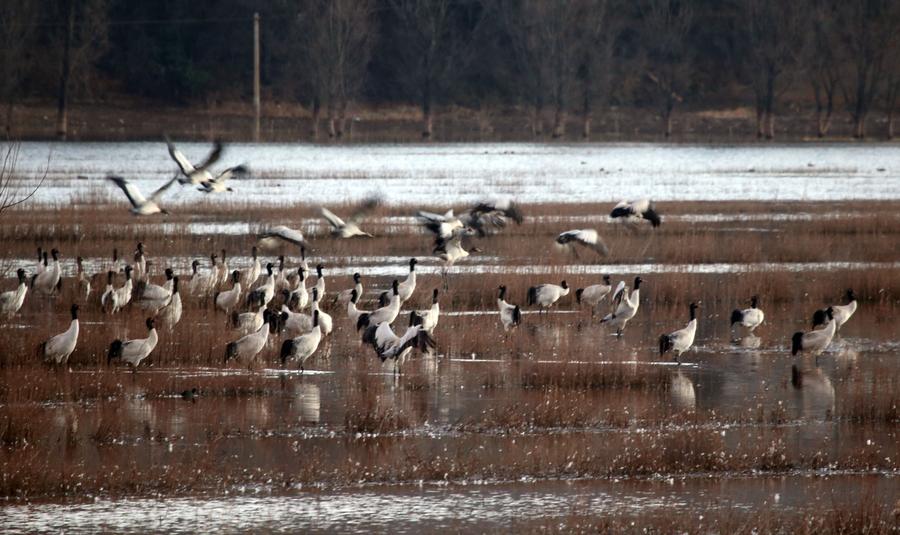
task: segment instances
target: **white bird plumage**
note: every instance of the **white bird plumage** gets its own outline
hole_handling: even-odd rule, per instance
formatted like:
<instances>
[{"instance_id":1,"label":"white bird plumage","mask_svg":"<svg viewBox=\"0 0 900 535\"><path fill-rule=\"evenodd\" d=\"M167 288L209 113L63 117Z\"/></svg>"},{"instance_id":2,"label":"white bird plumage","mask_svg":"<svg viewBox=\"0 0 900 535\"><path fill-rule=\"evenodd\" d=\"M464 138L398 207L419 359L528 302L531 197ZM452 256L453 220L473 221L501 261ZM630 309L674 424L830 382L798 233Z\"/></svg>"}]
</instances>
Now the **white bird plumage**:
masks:
<instances>
[{"instance_id":1,"label":"white bird plumage","mask_svg":"<svg viewBox=\"0 0 900 535\"><path fill-rule=\"evenodd\" d=\"M439 290L435 288L432 294L432 305L428 310L420 311L418 313L422 320L422 328L430 334L432 334L438 323L440 314L439 295Z\"/></svg>"},{"instance_id":2,"label":"white bird plumage","mask_svg":"<svg viewBox=\"0 0 900 535\"><path fill-rule=\"evenodd\" d=\"M560 285L550 284L543 284L535 286L529 288L527 294L527 306L538 305L541 311L550 307L561 298L569 294L570 289L566 281L562 280Z\"/></svg>"},{"instance_id":3,"label":"white bird plumage","mask_svg":"<svg viewBox=\"0 0 900 535\"><path fill-rule=\"evenodd\" d=\"M422 325L422 318L413 310L410 314L410 325L402 336L397 336L393 331L388 321L377 325L370 325L366 330L363 336L363 342L371 344L382 362L393 359L395 373L399 373L404 362L413 349L417 348L424 353L429 353L435 346L434 340Z\"/></svg>"},{"instance_id":4,"label":"white bird plumage","mask_svg":"<svg viewBox=\"0 0 900 535\"><path fill-rule=\"evenodd\" d=\"M311 330L297 337L285 340L281 349L281 361L284 366L288 360L294 360L299 362L299 370L304 370L304 362L315 352L319 345L323 335L319 321L320 317L319 312L315 311L312 317L312 326Z\"/></svg>"},{"instance_id":5,"label":"white bird plumage","mask_svg":"<svg viewBox=\"0 0 900 535\"><path fill-rule=\"evenodd\" d=\"M260 234L258 240L259 244L268 249L274 249L285 243L301 246L305 245L305 239L303 234L300 230L295 230L283 225L272 227Z\"/></svg>"},{"instance_id":6,"label":"white bird plumage","mask_svg":"<svg viewBox=\"0 0 900 535\"><path fill-rule=\"evenodd\" d=\"M497 305L501 323L506 331L519 325L521 321L521 311L519 306L508 303L505 298L506 297L507 287L503 285L499 287L499 292L497 300Z\"/></svg>"},{"instance_id":7,"label":"white bird plumage","mask_svg":"<svg viewBox=\"0 0 900 535\"><path fill-rule=\"evenodd\" d=\"M576 300L579 304L584 303L588 304L591 308L591 315L594 316L600 304L607 295L610 295L612 288L609 275L603 275L603 284L596 284L587 286L584 288L575 289Z\"/></svg>"},{"instance_id":8,"label":"white bird plumage","mask_svg":"<svg viewBox=\"0 0 900 535\"><path fill-rule=\"evenodd\" d=\"M582 246L590 249L602 256L606 256L610 253L608 248L600 237L597 231L593 229L577 229L564 232L558 235L556 242L558 245L568 247L576 258L578 258L577 246Z\"/></svg>"},{"instance_id":9,"label":"white bird plumage","mask_svg":"<svg viewBox=\"0 0 900 535\"><path fill-rule=\"evenodd\" d=\"M620 219L629 224L636 224L643 220L649 221L653 227L658 227L661 223L661 219L652 202L648 199L642 199L633 201L623 200L616 205L610 214L610 218L615 219Z\"/></svg>"},{"instance_id":10,"label":"white bird plumage","mask_svg":"<svg viewBox=\"0 0 900 535\"><path fill-rule=\"evenodd\" d=\"M28 290L27 279L25 270L20 268L16 271L18 283L16 289L4 292L0 296L0 312L8 317L12 316L18 312L24 302Z\"/></svg>"},{"instance_id":11,"label":"white bird plumage","mask_svg":"<svg viewBox=\"0 0 900 535\"><path fill-rule=\"evenodd\" d=\"M145 323L149 332L147 338L121 341L123 340L117 339L111 343L108 354L108 364L117 358L135 368L152 353L158 342L158 335L153 318L147 318Z\"/></svg>"},{"instance_id":12,"label":"white bird plumage","mask_svg":"<svg viewBox=\"0 0 900 535\"><path fill-rule=\"evenodd\" d=\"M223 291L217 292L214 297L214 303L216 308L230 314L231 310L238 305L242 291L240 280L240 273L237 269L232 272L232 279L233 285L231 289Z\"/></svg>"},{"instance_id":13,"label":"white bird plumage","mask_svg":"<svg viewBox=\"0 0 900 535\"><path fill-rule=\"evenodd\" d=\"M362 230L359 225L365 215L378 206L380 200L373 198L363 202L346 222L331 211L324 207L320 208L321 214L331 226L331 234L333 237L345 239L356 237L373 237L373 235Z\"/></svg>"},{"instance_id":14,"label":"white bird plumage","mask_svg":"<svg viewBox=\"0 0 900 535\"><path fill-rule=\"evenodd\" d=\"M674 359L677 363L683 353L689 350L693 344L695 338L697 326L696 311L698 307L697 303L690 303L690 319L687 325L683 328L670 333L661 335L659 339L659 350L661 358L668 351L674 352Z\"/></svg>"},{"instance_id":15,"label":"white bird plumage","mask_svg":"<svg viewBox=\"0 0 900 535\"><path fill-rule=\"evenodd\" d=\"M224 359L225 365L230 360L234 359L243 360L253 360L266 345L270 330L271 313L266 309L264 312L263 324L254 332L243 336L237 340L227 344Z\"/></svg>"},{"instance_id":16,"label":"white bird plumage","mask_svg":"<svg viewBox=\"0 0 900 535\"><path fill-rule=\"evenodd\" d=\"M833 305L824 310L818 311L814 318L814 327L821 325L826 324L829 318L834 318L836 330L839 330L847 322L857 309L858 303L855 293L852 289L848 289L846 293L846 298L849 304L843 305Z\"/></svg>"},{"instance_id":17,"label":"white bird plumage","mask_svg":"<svg viewBox=\"0 0 900 535\"><path fill-rule=\"evenodd\" d=\"M59 254L58 250L54 248L50 252L54 261L46 267L47 268L33 277L32 282L32 288L38 293L45 295L50 295L58 290L61 282L61 267L59 261Z\"/></svg>"},{"instance_id":18,"label":"white bird plumage","mask_svg":"<svg viewBox=\"0 0 900 535\"><path fill-rule=\"evenodd\" d=\"M750 308L741 310L737 309L732 312L731 319L731 326L733 330L738 325L747 331L747 333L751 333L763 323L765 316L762 310L758 308L758 296L751 296L751 304Z\"/></svg>"},{"instance_id":19,"label":"white bird plumage","mask_svg":"<svg viewBox=\"0 0 900 535\"><path fill-rule=\"evenodd\" d=\"M182 176L178 178L178 182L183 185L198 185L203 183L212 181L213 177L208 168L217 162L221 156L223 151L223 146L221 142L215 141L214 146L203 163L197 166L193 165L177 147L167 138L165 139L169 153L180 169Z\"/></svg>"},{"instance_id":20,"label":"white bird plumage","mask_svg":"<svg viewBox=\"0 0 900 535\"><path fill-rule=\"evenodd\" d=\"M792 338L792 347L791 352L794 356L800 353L808 353L814 355L818 355L827 349L833 338L837 329L837 323L835 318L831 317L826 324L824 328L814 330L807 332L795 332Z\"/></svg>"},{"instance_id":21,"label":"white bird plumage","mask_svg":"<svg viewBox=\"0 0 900 535\"><path fill-rule=\"evenodd\" d=\"M163 324L171 331L180 320L183 312L183 307L179 287L179 277L175 276L172 280L172 292L166 304L158 311L157 316Z\"/></svg>"},{"instance_id":22,"label":"white bird plumage","mask_svg":"<svg viewBox=\"0 0 900 535\"><path fill-rule=\"evenodd\" d=\"M56 364L65 364L70 355L73 353L76 347L79 334L78 305L74 304L70 307L71 321L67 330L50 338L39 346L39 352L44 360Z\"/></svg>"},{"instance_id":23,"label":"white bird plumage","mask_svg":"<svg viewBox=\"0 0 900 535\"><path fill-rule=\"evenodd\" d=\"M145 197L136 185L121 177L110 175L105 178L120 188L124 193L132 206L130 210L132 214L139 216L146 216L156 214L161 214L168 215L168 211L160 207L159 202L162 195L177 179L173 178L152 193L149 198Z\"/></svg>"},{"instance_id":24,"label":"white bird plumage","mask_svg":"<svg viewBox=\"0 0 900 535\"><path fill-rule=\"evenodd\" d=\"M634 281L634 288L629 295L626 295L627 289L622 283L621 296L615 311L605 316L600 322L616 328L616 335L621 336L628 321L632 319L636 314L638 310L640 302L640 285L642 281L641 277L636 277ZM617 294L621 291L617 290Z\"/></svg>"},{"instance_id":25,"label":"white bird plumage","mask_svg":"<svg viewBox=\"0 0 900 535\"><path fill-rule=\"evenodd\" d=\"M357 321L357 330L374 325L376 326L384 322L391 323L395 320L399 313L401 304L399 294L399 282L395 279L392 284L392 294L391 299L388 305L378 308L370 313L365 312L360 315Z\"/></svg>"}]
</instances>

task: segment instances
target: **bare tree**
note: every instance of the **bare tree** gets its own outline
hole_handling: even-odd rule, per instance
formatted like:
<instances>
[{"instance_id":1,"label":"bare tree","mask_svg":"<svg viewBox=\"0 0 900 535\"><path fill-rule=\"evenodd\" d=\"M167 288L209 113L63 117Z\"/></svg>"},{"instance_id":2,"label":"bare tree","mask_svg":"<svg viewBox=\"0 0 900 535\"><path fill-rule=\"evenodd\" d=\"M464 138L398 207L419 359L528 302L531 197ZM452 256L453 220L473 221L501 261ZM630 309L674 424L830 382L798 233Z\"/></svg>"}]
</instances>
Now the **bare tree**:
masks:
<instances>
[{"instance_id":1,"label":"bare tree","mask_svg":"<svg viewBox=\"0 0 900 535\"><path fill-rule=\"evenodd\" d=\"M108 37L107 26L107 0L62 0L61 5L60 17L63 22L60 39L61 54L57 114L57 136L62 140L66 139L68 132L68 105L72 81L84 81L89 78L95 63L105 49Z\"/></svg>"},{"instance_id":2,"label":"bare tree","mask_svg":"<svg viewBox=\"0 0 900 535\"><path fill-rule=\"evenodd\" d=\"M813 90L816 106L816 120L817 136L821 138L825 136L830 128L838 89L841 77L840 64L836 48L837 36L837 10L841 0L811 0L810 37L806 43L804 54L804 63L808 78Z\"/></svg>"},{"instance_id":3,"label":"bare tree","mask_svg":"<svg viewBox=\"0 0 900 535\"><path fill-rule=\"evenodd\" d=\"M672 115L676 104L683 101L683 92L687 89L693 69L693 54L687 42L687 38L693 24L693 12L690 4L683 0L646 0L640 4L643 22L641 33L646 63L645 72L646 77L654 86L663 119L665 137L671 136L672 128Z\"/></svg>"},{"instance_id":4,"label":"bare tree","mask_svg":"<svg viewBox=\"0 0 900 535\"><path fill-rule=\"evenodd\" d=\"M423 124L422 138L429 139L433 134L433 118L435 101L442 97L452 77L459 75L472 56L472 40L456 31L462 27L477 28L480 19L467 25L454 25L454 14L464 12L466 0L389 0L398 23L398 36L403 46L398 48L398 60L402 66L401 82L416 93L421 105Z\"/></svg>"},{"instance_id":5,"label":"bare tree","mask_svg":"<svg viewBox=\"0 0 900 535\"><path fill-rule=\"evenodd\" d=\"M554 124L551 136L558 138L564 136L569 98L577 67L576 61L579 50L579 23L578 16L585 13L579 9L581 3L577 0L557 0L553 2L547 2L548 8L547 16L543 18L541 27L549 54L550 89L554 104Z\"/></svg>"},{"instance_id":6,"label":"bare tree","mask_svg":"<svg viewBox=\"0 0 900 535\"><path fill-rule=\"evenodd\" d=\"M888 124L887 139L893 139L896 114L900 103L900 60L895 52L887 59L886 74L883 95L883 102L887 117Z\"/></svg>"},{"instance_id":7,"label":"bare tree","mask_svg":"<svg viewBox=\"0 0 900 535\"><path fill-rule=\"evenodd\" d=\"M20 147L18 143L11 143L4 148L0 148L0 216L7 210L26 202L34 196L43 184L49 170L49 155L48 164L38 182L33 188L20 188L16 182L25 180L15 172Z\"/></svg>"},{"instance_id":8,"label":"bare tree","mask_svg":"<svg viewBox=\"0 0 900 535\"><path fill-rule=\"evenodd\" d=\"M29 59L28 55L38 18L38 5L36 0L21 0L13 2L0 2L0 96L6 104L6 137L12 136L13 114L14 106L18 97Z\"/></svg>"},{"instance_id":9,"label":"bare tree","mask_svg":"<svg viewBox=\"0 0 900 535\"><path fill-rule=\"evenodd\" d=\"M556 138L564 136L567 115L573 90L573 86L583 50L581 46L585 31L584 24L580 17L589 13L588 5L596 3L592 0L557 0L550 2L539 0L503 0L498 3L499 14L504 30L508 34L518 76L523 83L522 91L530 102L532 109L532 134L537 137L543 134L543 108L548 97L553 104L554 114L552 136Z\"/></svg>"},{"instance_id":10,"label":"bare tree","mask_svg":"<svg viewBox=\"0 0 900 535\"><path fill-rule=\"evenodd\" d=\"M301 56L302 72L297 74L308 77L313 111L313 138L317 137L319 119L323 102L327 107L329 137L342 137L344 133L344 119L349 103L359 90L365 75L365 70L370 58L374 34L372 30L371 21L373 6L371 0L312 0L302 2L303 11L299 15L300 26L297 30L300 37L298 52Z\"/></svg>"},{"instance_id":11,"label":"bare tree","mask_svg":"<svg viewBox=\"0 0 900 535\"><path fill-rule=\"evenodd\" d=\"M802 50L804 34L801 22L805 14L800 1L764 0L742 0L739 16L746 29L744 36L746 45L744 63L749 71L750 84L755 96L757 127L757 138L774 139L775 107L778 97L790 83L783 83L785 76L796 62Z\"/></svg>"},{"instance_id":12,"label":"bare tree","mask_svg":"<svg viewBox=\"0 0 900 535\"><path fill-rule=\"evenodd\" d=\"M893 0L847 0L840 3L838 14L840 43L845 56L848 72L847 76L842 77L840 87L854 124L854 137L861 139L866 136L866 122L873 103L878 95L879 84L883 82L886 56L892 53L897 38L896 21L897 2Z\"/></svg>"},{"instance_id":13,"label":"bare tree","mask_svg":"<svg viewBox=\"0 0 900 535\"><path fill-rule=\"evenodd\" d=\"M597 103L605 104L608 100L608 95L613 47L618 30L615 18L610 17L607 0L586 0L581 7L581 12L578 17L580 29L580 55L579 76L581 96L582 134L583 139L590 139L592 117L594 108Z\"/></svg>"},{"instance_id":14,"label":"bare tree","mask_svg":"<svg viewBox=\"0 0 900 535\"><path fill-rule=\"evenodd\" d=\"M530 126L533 138L543 136L543 109L545 105L549 74L547 70L548 63L547 50L542 40L543 35L538 28L548 4L540 0L500 0L496 3L497 13L502 27L509 39L510 49L515 65L518 84L518 93L524 96L531 108Z\"/></svg>"}]
</instances>

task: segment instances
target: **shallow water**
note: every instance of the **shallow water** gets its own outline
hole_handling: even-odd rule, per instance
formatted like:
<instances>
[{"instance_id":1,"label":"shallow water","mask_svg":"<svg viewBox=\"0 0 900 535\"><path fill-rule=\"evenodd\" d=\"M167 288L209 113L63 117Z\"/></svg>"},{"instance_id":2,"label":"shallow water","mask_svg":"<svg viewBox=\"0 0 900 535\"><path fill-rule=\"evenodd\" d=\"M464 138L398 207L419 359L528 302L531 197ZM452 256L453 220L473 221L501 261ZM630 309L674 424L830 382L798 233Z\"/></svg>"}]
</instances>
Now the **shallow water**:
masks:
<instances>
[{"instance_id":1,"label":"shallow water","mask_svg":"<svg viewBox=\"0 0 900 535\"><path fill-rule=\"evenodd\" d=\"M628 513L633 515L666 513L695 515L698 521L712 510L741 510L764 509L777 511L846 505L852 507L865 496L874 493L887 504L897 495L896 478L852 477L829 475L806 477L789 475L757 479L736 477L712 481L701 478L674 479L670 481L624 480L613 482L585 482L581 481L439 487L377 488L331 493L313 491L273 496L249 487L228 498L105 500L73 505L37 504L5 507L4 512L6 533L27 533L39 531L143 533L149 531L175 533L218 532L260 531L273 532L369 532L418 533L425 531L490 531L521 526L550 526L553 519L565 520L574 516Z\"/></svg>"},{"instance_id":2,"label":"shallow water","mask_svg":"<svg viewBox=\"0 0 900 535\"><path fill-rule=\"evenodd\" d=\"M837 297L836 281L867 284L900 268L893 255L870 256L864 245L843 256L813 254L793 262L745 262L667 263L643 254L614 263L587 263L540 250L476 254L455 265L443 300L436 356L414 358L397 374L391 362L382 366L331 298L354 271L366 276L367 297L408 272L408 254L419 255L419 307L427 306L426 288L439 286L441 267L410 216L373 218L381 234L406 234L417 248L325 243L313 254L328 267L328 307L337 328L303 370L278 363L281 338L273 338L258 363L223 363L224 345L237 337L202 297L185 296L186 316L137 373L105 365L109 340L144 336L143 314L133 310L110 319L96 309L104 281L98 279L81 318L83 344L70 372L33 366L0 367L0 427L24 415L30 447L0 451L10 493L3 509L5 531L409 531L513 529L585 513L701 515L715 509L794 511L850 506L872 494L887 507L895 502L900 474L900 437L894 420L854 421L869 405L896 398L900 324L892 294L875 291L820 357L790 357L790 334L808 327L810 311ZM233 145L223 165L249 160L261 178L241 184L241 200L269 203L276 182L279 202L342 202L382 187L391 202L455 203L511 193L520 201L609 201L650 193L657 199L793 199L900 198L900 156L893 146L848 144L823 146L513 145L364 146L338 147ZM569 297L548 315L526 310L522 326L509 336L498 327L492 296L472 295L496 283L482 275L506 274L517 288L563 273L575 276L653 274L659 285L620 340ZM107 172L140 173L148 187L169 176L171 164L161 144L86 144L58 145L40 202L66 202L78 196L119 198L98 178ZM164 265L189 274L192 250L248 250L260 223L197 218L189 222L152 224L138 219L128 229L147 243L157 280ZM862 211L807 212L795 211L672 215L669 222L732 233L712 248L758 232L778 237L797 222L857 220L871 216ZM716 294L720 279L769 273L790 295L765 304L767 322L752 336L734 343L727 322L736 298ZM681 287L665 298L666 275L691 273L704 300L695 347L677 363L658 354L658 335L685 325L685 307L667 304L685 297ZM23 337L22 355L69 319L59 300L30 297L26 308L10 322L0 322L0 336ZM88 274L104 270L109 260L95 255L133 236L120 233L90 250L66 243L62 265L65 276L74 274L73 254L83 253ZM538 386L541 378L577 374L579 369L640 379L610 386ZM605 214L535 217L550 224L604 221ZM38 165L48 144L24 143L21 161ZM38 223L43 236L76 234L77 227ZM6 257L2 267L33 269L34 259ZM250 265L248 256L228 256L232 269ZM321 232L321 221L301 220L306 233ZM191 158L204 154L204 144L185 144ZM702 459L684 474L680 458ZM37 472L19 478L18 467L35 464ZM177 202L186 203L203 197L186 190ZM180 394L193 387L201 392L193 402ZM862 225L877 238L884 229ZM92 177L74 181L69 171Z\"/></svg>"},{"instance_id":3,"label":"shallow water","mask_svg":"<svg viewBox=\"0 0 900 535\"><path fill-rule=\"evenodd\" d=\"M900 199L900 148L890 144L813 143L781 145L569 144L473 144L323 146L304 144L239 144L229 144L218 168L246 163L253 169L254 179L232 185L237 189L230 199L265 204L300 202L345 202L378 193L391 203L434 204L470 203L486 198L513 196L519 202L612 202L627 198L651 198L659 200L797 200ZM48 181L36 196L36 202L68 202L74 197L98 195L124 201L123 195L101 179L108 174L119 174L135 182L147 195L176 171L163 143L66 143L24 142L19 155L18 168L37 174L49 166ZM176 189L166 194L165 204L191 203L205 197L198 191ZM188 157L199 161L209 149L207 144L186 143L179 145Z\"/></svg>"}]
</instances>

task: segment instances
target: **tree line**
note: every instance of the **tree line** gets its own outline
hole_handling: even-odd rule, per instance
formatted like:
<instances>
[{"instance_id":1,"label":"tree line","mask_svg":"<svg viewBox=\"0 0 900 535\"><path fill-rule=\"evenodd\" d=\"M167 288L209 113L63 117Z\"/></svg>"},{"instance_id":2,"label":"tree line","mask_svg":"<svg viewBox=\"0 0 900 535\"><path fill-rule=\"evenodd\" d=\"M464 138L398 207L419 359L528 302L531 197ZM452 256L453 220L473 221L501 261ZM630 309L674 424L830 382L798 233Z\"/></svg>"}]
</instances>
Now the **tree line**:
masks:
<instances>
[{"instance_id":1,"label":"tree line","mask_svg":"<svg viewBox=\"0 0 900 535\"><path fill-rule=\"evenodd\" d=\"M329 136L341 137L354 104L415 104L421 111L423 137L430 137L436 106L456 105L476 109L512 108L526 111L533 136L563 137L575 117L585 137L590 136L592 118L614 105L647 109L660 116L662 133L671 135L673 115L684 106L731 107L754 106L758 138L774 138L777 114L787 99L815 106L817 134L826 137L836 114L845 112L852 118L855 136L863 139L871 112L883 111L892 137L900 85L900 0L246 0L133 2L129 0L19 0L0 3L0 100L6 104L9 125L15 104L27 98L56 98L62 136L65 132L65 115L70 98L91 99L111 91L183 106L211 100L247 99L251 90L253 13L261 16L262 86L267 97L302 104L312 112L315 137L323 123Z\"/></svg>"}]
</instances>

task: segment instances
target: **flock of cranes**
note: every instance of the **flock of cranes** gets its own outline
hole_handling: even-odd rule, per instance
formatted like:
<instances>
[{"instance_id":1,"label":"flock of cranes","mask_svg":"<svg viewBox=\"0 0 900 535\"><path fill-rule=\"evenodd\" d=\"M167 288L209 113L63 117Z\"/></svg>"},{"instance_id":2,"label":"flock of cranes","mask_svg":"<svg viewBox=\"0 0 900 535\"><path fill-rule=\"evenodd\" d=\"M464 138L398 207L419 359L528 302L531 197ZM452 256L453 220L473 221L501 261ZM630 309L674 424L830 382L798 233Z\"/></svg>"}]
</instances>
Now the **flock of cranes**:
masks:
<instances>
[{"instance_id":1,"label":"flock of cranes","mask_svg":"<svg viewBox=\"0 0 900 535\"><path fill-rule=\"evenodd\" d=\"M262 265L256 245L252 248L250 265L242 270L228 268L225 251L210 255L210 271L200 271L201 262L194 259L187 289L194 299L209 299L216 310L226 314L236 337L226 345L224 360L253 361L270 343L273 336L283 336L279 355L282 365L295 362L301 370L334 329L334 319L326 310L326 277L324 264L315 265L315 285L307 286L312 274L306 255L306 240L301 231L276 225L257 236L260 247L295 246L300 248L300 262L288 268L284 255ZM411 258L405 280L393 280L390 290L379 294L377 307L367 311L360 308L364 292L360 273L353 274L353 286L334 293L334 302L346 302L346 320L355 328L362 342L371 346L382 361L392 360L396 371L414 350L429 354L436 346L433 334L440 317L440 289L433 289L430 309L401 311L417 290L416 258ZM145 338L111 341L107 355L108 364L117 358L135 368L152 354L159 341L158 325L171 331L182 318L181 277L167 267L161 284L152 283L148 274L147 254L142 243L138 243L131 263L123 262L116 249L105 271L106 285L98 299L104 313L114 314L132 305L147 313ZM454 263L479 249L465 245L464 238L492 234L514 222L521 225L524 216L513 201L480 203L456 216L452 209L442 214L422 211L415 214L422 226L433 234L433 254L442 261L445 289L447 271ZM113 176L106 177L126 194L133 214L143 216L168 213L159 205L161 196L174 184L195 185L205 194L232 191L226 184L232 178L250 174L245 165L229 168L214 176L209 169L221 158L222 145L218 142L202 164L195 166L167 139L168 151L180 172L147 198L124 178ZM602 282L574 290L577 303L589 305L593 317L606 299L611 305L600 321L620 336L639 310L642 277L634 277L631 289L622 280L614 289L609 275ZM38 249L38 262L31 276L23 269L17 270L18 287L0 294L0 313L10 318L22 307L29 289L45 297L59 292L63 281L58 249L47 252ZM846 305L835 305L816 312L811 330L792 335L791 353L819 354L827 348L836 333L856 311L857 299L850 289ZM79 304L70 305L70 327L42 343L38 350L45 361L64 365L76 348L79 335ZM361 228L365 216L379 204L372 198L345 220L323 206L320 213L330 227L331 236L338 239L365 238L374 236ZM659 355L671 352L676 361L693 346L698 326L696 313L700 303L692 302L689 307L689 321L683 328L659 336ZM652 202L641 200L616 204L609 216L631 225L647 223L656 228L662 221ZM568 248L577 256L579 248L604 256L610 252L595 229L575 229L559 233L555 243ZM545 312L571 291L565 279L559 284L540 284L527 289L526 305ZM495 305L500 323L507 334L522 322L522 308L508 300L507 286L499 286ZM751 333L764 322L765 316L755 295L747 309L732 312L730 327ZM87 300L92 292L92 277L87 275L79 256L75 280L80 298ZM406 327L395 333L392 325L401 316L410 318ZM118 274L124 274L124 283L116 285Z\"/></svg>"}]
</instances>

